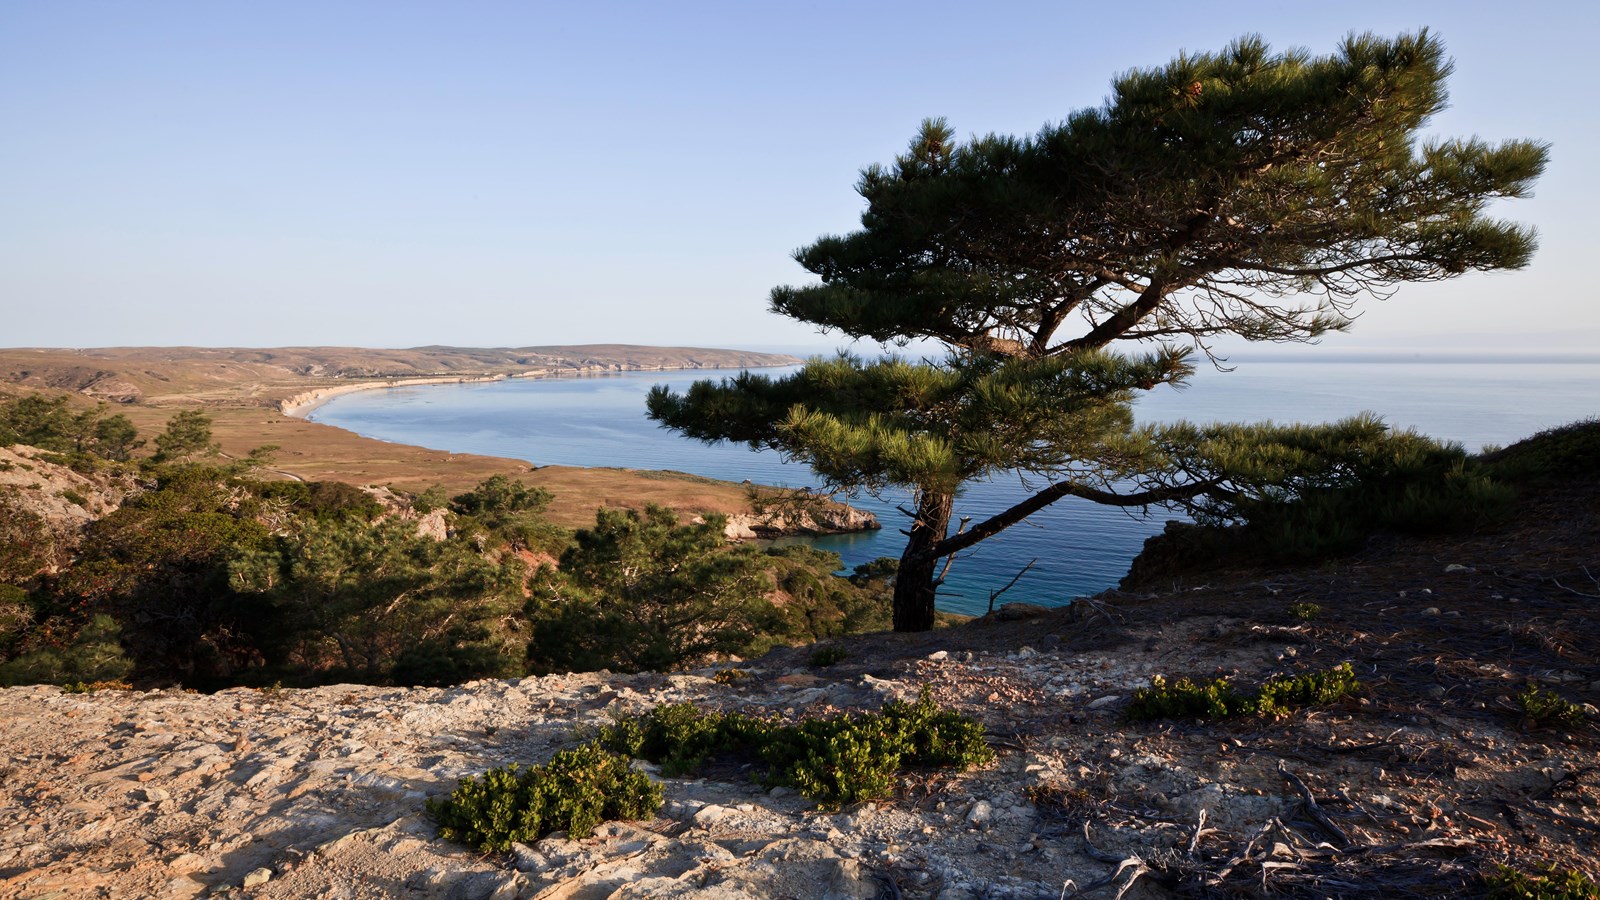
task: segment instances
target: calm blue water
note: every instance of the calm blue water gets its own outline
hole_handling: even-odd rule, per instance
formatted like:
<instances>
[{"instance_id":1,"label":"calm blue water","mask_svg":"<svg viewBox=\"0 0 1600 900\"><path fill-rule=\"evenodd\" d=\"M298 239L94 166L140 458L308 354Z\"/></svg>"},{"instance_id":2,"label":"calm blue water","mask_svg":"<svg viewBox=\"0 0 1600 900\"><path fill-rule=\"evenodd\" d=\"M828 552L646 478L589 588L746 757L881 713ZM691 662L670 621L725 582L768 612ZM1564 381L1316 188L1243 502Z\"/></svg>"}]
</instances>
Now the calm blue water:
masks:
<instances>
[{"instance_id":1,"label":"calm blue water","mask_svg":"<svg viewBox=\"0 0 1600 900\"><path fill-rule=\"evenodd\" d=\"M664 383L679 389L708 375L703 371L507 381L473 385L438 385L347 394L312 412L311 419L372 437L449 451L519 458L538 464L670 469L733 481L804 487L815 483L809 468L739 446L705 446L660 428L644 417L644 396L652 385ZM1541 429L1600 414L1600 364L1250 362L1229 373L1202 369L1183 390L1163 388L1140 399L1138 415L1148 421L1327 421L1365 411L1376 412L1394 427L1408 427L1476 449L1486 444L1508 444ZM1146 538L1160 531L1169 515L1158 511L1148 518L1068 498L959 556L939 594L941 609L981 614L990 596L1034 558L1038 562L1003 598L1057 605L1114 586ZM904 495L851 501L876 513L885 527L880 532L820 538L812 543L840 554L847 566L901 553L904 518L893 507L908 502ZM1015 477L970 486L957 501L957 513L981 521L1027 495Z\"/></svg>"}]
</instances>

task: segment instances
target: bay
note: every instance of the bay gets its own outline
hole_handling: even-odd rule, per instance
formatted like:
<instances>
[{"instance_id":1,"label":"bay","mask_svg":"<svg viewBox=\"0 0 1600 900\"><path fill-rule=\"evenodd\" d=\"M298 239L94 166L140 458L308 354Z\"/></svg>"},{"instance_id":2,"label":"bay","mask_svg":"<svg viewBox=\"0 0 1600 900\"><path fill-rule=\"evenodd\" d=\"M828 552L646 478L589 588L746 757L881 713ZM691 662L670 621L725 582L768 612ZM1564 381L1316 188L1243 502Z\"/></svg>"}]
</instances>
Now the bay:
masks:
<instances>
[{"instance_id":1,"label":"bay","mask_svg":"<svg viewBox=\"0 0 1600 900\"><path fill-rule=\"evenodd\" d=\"M414 387L346 394L313 411L309 418L375 438L448 451L520 458L536 464L668 469L735 481L808 488L817 482L808 467L738 445L704 445L658 427L644 416L644 395L657 383L680 389L719 372L652 372ZM1409 428L1477 450L1485 444L1505 445L1543 429L1600 414L1600 364L1505 362L1483 359L1464 363L1241 361L1232 372L1203 369L1183 389L1161 388L1141 398L1136 408L1141 420L1324 422L1370 410L1396 428ZM1035 564L1001 600L1059 605L1115 585L1148 536L1158 533L1172 514L1157 510L1148 516L1068 498L959 556L939 594L940 609L981 614L999 589L1033 559ZM906 494L850 498L850 502L874 512L884 525L882 531L811 539L808 543L840 554L847 568L882 556L897 557L902 547ZM957 513L981 521L1027 495L1027 485L1013 475L967 486L958 499Z\"/></svg>"}]
</instances>

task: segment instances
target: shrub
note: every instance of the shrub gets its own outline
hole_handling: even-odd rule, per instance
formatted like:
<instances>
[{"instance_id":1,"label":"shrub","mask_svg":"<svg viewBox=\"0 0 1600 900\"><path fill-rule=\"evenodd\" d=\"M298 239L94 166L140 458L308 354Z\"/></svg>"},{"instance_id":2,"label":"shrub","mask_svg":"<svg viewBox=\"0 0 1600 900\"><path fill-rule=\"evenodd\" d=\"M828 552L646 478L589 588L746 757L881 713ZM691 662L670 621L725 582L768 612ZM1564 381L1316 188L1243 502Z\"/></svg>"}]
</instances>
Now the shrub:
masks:
<instances>
[{"instance_id":1,"label":"shrub","mask_svg":"<svg viewBox=\"0 0 1600 900\"><path fill-rule=\"evenodd\" d=\"M0 686L23 684L64 684L120 681L132 672L134 663L125 655L119 640L121 626L108 615L95 615L65 646L47 646L34 649L0 665Z\"/></svg>"},{"instance_id":2,"label":"shrub","mask_svg":"<svg viewBox=\"0 0 1600 900\"><path fill-rule=\"evenodd\" d=\"M1524 726L1531 728L1553 727L1558 726L1568 728L1578 725L1583 719L1583 712L1581 708L1553 692L1531 686L1515 698L1521 712Z\"/></svg>"},{"instance_id":3,"label":"shrub","mask_svg":"<svg viewBox=\"0 0 1600 900\"><path fill-rule=\"evenodd\" d=\"M1148 720L1168 718L1222 719L1258 715L1276 717L1288 715L1296 708L1331 703L1358 692L1362 687L1349 663L1345 663L1324 671L1275 676L1263 684L1255 696L1243 694L1224 679L1217 679L1207 684L1198 684L1185 677L1170 685L1162 675L1153 676L1151 687L1136 690L1125 715L1132 720Z\"/></svg>"},{"instance_id":4,"label":"shrub","mask_svg":"<svg viewBox=\"0 0 1600 900\"><path fill-rule=\"evenodd\" d=\"M63 684L62 688L65 693L78 694L86 694L104 690L129 691L133 689L130 683L118 680L111 681L71 682Z\"/></svg>"},{"instance_id":5,"label":"shrub","mask_svg":"<svg viewBox=\"0 0 1600 900\"><path fill-rule=\"evenodd\" d=\"M1289 605L1288 611L1292 617L1303 622L1311 622L1318 618L1323 610L1319 604L1308 602L1298 602Z\"/></svg>"},{"instance_id":6,"label":"shrub","mask_svg":"<svg viewBox=\"0 0 1600 900\"><path fill-rule=\"evenodd\" d=\"M542 568L533 581L525 610L533 630L527 649L528 669L534 674L605 669L628 672L661 671L704 663L707 659L746 654L752 642L773 629L780 616L766 596L770 588L759 551L749 546L728 547L720 517L681 526L674 511L652 505L645 511L600 509L594 527L577 532L574 545L562 554L559 570Z\"/></svg>"},{"instance_id":7,"label":"shrub","mask_svg":"<svg viewBox=\"0 0 1600 900\"><path fill-rule=\"evenodd\" d=\"M1574 869L1561 870L1551 867L1542 874L1530 875L1502 865L1497 872L1486 879L1489 900L1600 900L1600 885Z\"/></svg>"},{"instance_id":8,"label":"shrub","mask_svg":"<svg viewBox=\"0 0 1600 900\"><path fill-rule=\"evenodd\" d=\"M749 678L750 674L748 671L736 668L728 668L719 670L714 674L713 679L716 683L724 685L732 685Z\"/></svg>"},{"instance_id":9,"label":"shrub","mask_svg":"<svg viewBox=\"0 0 1600 900\"><path fill-rule=\"evenodd\" d=\"M824 668L829 667L848 658L848 652L838 647L825 647L817 650L810 657L808 665L814 668Z\"/></svg>"},{"instance_id":10,"label":"shrub","mask_svg":"<svg viewBox=\"0 0 1600 900\"><path fill-rule=\"evenodd\" d=\"M662 789L632 767L627 758L592 744L556 754L547 765L523 769L513 765L491 770L478 777L466 777L446 800L429 800L426 809L439 825L441 838L475 846L485 852L508 851L513 843L529 843L558 830L576 838L587 837L601 821L652 817L663 803Z\"/></svg>"},{"instance_id":11,"label":"shrub","mask_svg":"<svg viewBox=\"0 0 1600 900\"><path fill-rule=\"evenodd\" d=\"M1294 708L1330 704L1360 691L1361 684L1355 677L1353 668L1348 662L1324 671L1275 676L1264 683L1256 702L1256 712L1265 716L1280 717L1288 715Z\"/></svg>"},{"instance_id":12,"label":"shrub","mask_svg":"<svg viewBox=\"0 0 1600 900\"><path fill-rule=\"evenodd\" d=\"M1152 687L1136 689L1126 713L1130 719L1143 720L1167 718L1195 718L1218 719L1247 714L1254 711L1250 699L1240 694L1224 679L1218 679L1202 686L1185 677L1170 685L1164 676L1157 675L1152 678Z\"/></svg>"},{"instance_id":13,"label":"shrub","mask_svg":"<svg viewBox=\"0 0 1600 900\"><path fill-rule=\"evenodd\" d=\"M1513 481L1537 481L1600 473L1600 418L1591 418L1541 432L1503 449L1485 454L1481 462L1497 478Z\"/></svg>"},{"instance_id":14,"label":"shrub","mask_svg":"<svg viewBox=\"0 0 1600 900\"><path fill-rule=\"evenodd\" d=\"M766 765L766 783L792 787L827 810L890 794L896 772L905 767L951 767L965 769L993 760L993 753L984 742L982 725L970 719L937 707L926 690L916 703L891 701L877 714L816 718L789 725L745 715L705 712L688 703L655 708L642 716L624 718L602 732L598 743L607 749L660 763L665 774L680 775L694 770L715 752L755 758Z\"/></svg>"}]
</instances>

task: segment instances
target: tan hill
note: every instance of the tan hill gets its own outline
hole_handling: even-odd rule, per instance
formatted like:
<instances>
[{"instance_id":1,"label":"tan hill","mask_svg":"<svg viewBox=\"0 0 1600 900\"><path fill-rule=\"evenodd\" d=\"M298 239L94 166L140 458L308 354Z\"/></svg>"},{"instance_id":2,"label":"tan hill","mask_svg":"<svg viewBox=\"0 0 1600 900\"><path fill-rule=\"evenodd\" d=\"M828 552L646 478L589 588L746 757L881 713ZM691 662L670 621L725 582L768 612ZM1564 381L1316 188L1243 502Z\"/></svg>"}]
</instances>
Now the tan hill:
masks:
<instances>
[{"instance_id":1,"label":"tan hill","mask_svg":"<svg viewBox=\"0 0 1600 900\"><path fill-rule=\"evenodd\" d=\"M763 367L800 362L792 356L732 350L606 344L482 349L435 346L405 349L377 349L330 347L255 348L133 347L81 349L35 348L0 349L0 381L27 387L65 390L115 402L179 403L215 401L248 397L270 404L307 389L307 384L362 379L576 374L580 372Z\"/></svg>"},{"instance_id":2,"label":"tan hill","mask_svg":"<svg viewBox=\"0 0 1600 900\"><path fill-rule=\"evenodd\" d=\"M0 393L67 392L92 401L112 402L148 436L158 432L177 410L201 407L213 420L213 430L225 454L237 458L262 445L279 445L272 468L280 477L387 486L415 492L440 483L450 492L463 491L495 474L515 475L556 493L549 517L567 527L592 524L598 506L640 507L652 502L690 513L743 514L751 507L744 487L683 474L548 466L535 469L525 461L447 452L374 440L288 415L337 392L395 384L511 377L556 377L587 372L762 367L799 362L793 357L747 351L606 344L485 349L433 347L394 350L353 348L196 348L0 349Z\"/></svg>"}]
</instances>

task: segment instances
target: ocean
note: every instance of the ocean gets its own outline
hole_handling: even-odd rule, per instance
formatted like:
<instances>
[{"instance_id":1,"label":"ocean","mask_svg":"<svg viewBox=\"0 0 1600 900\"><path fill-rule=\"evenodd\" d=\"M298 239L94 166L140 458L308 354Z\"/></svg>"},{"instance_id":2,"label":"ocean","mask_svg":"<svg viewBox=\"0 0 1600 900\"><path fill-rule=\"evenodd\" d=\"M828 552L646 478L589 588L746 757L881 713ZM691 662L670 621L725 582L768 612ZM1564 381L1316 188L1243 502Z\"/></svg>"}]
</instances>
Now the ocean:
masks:
<instances>
[{"instance_id":1,"label":"ocean","mask_svg":"<svg viewBox=\"0 0 1600 900\"><path fill-rule=\"evenodd\" d=\"M816 484L809 468L743 446L705 445L661 428L644 416L644 396L657 383L681 389L693 381L725 373L697 371L636 373L411 387L344 394L311 412L310 419L371 437L446 451L520 458L535 464L669 469L732 481L802 487ZM1239 361L1231 372L1202 368L1185 388L1160 388L1141 398L1135 410L1141 420L1324 422L1370 410L1396 428L1409 428L1477 450L1487 445L1505 445L1544 429L1600 414L1600 362L1539 363L1483 360L1445 362L1369 362ZM1034 559L1034 565L1000 600L1060 605L1115 585L1147 537L1159 533L1173 513L1154 509L1149 516L1069 498L959 555L939 593L939 608L973 615L986 611L991 596ZM808 539L808 543L838 553L847 567L901 552L905 519L894 507L907 504L907 495L851 497L850 502L876 513L884 527L877 532ZM1026 496L1026 485L1014 476L969 485L958 498L956 512L978 522Z\"/></svg>"}]
</instances>

